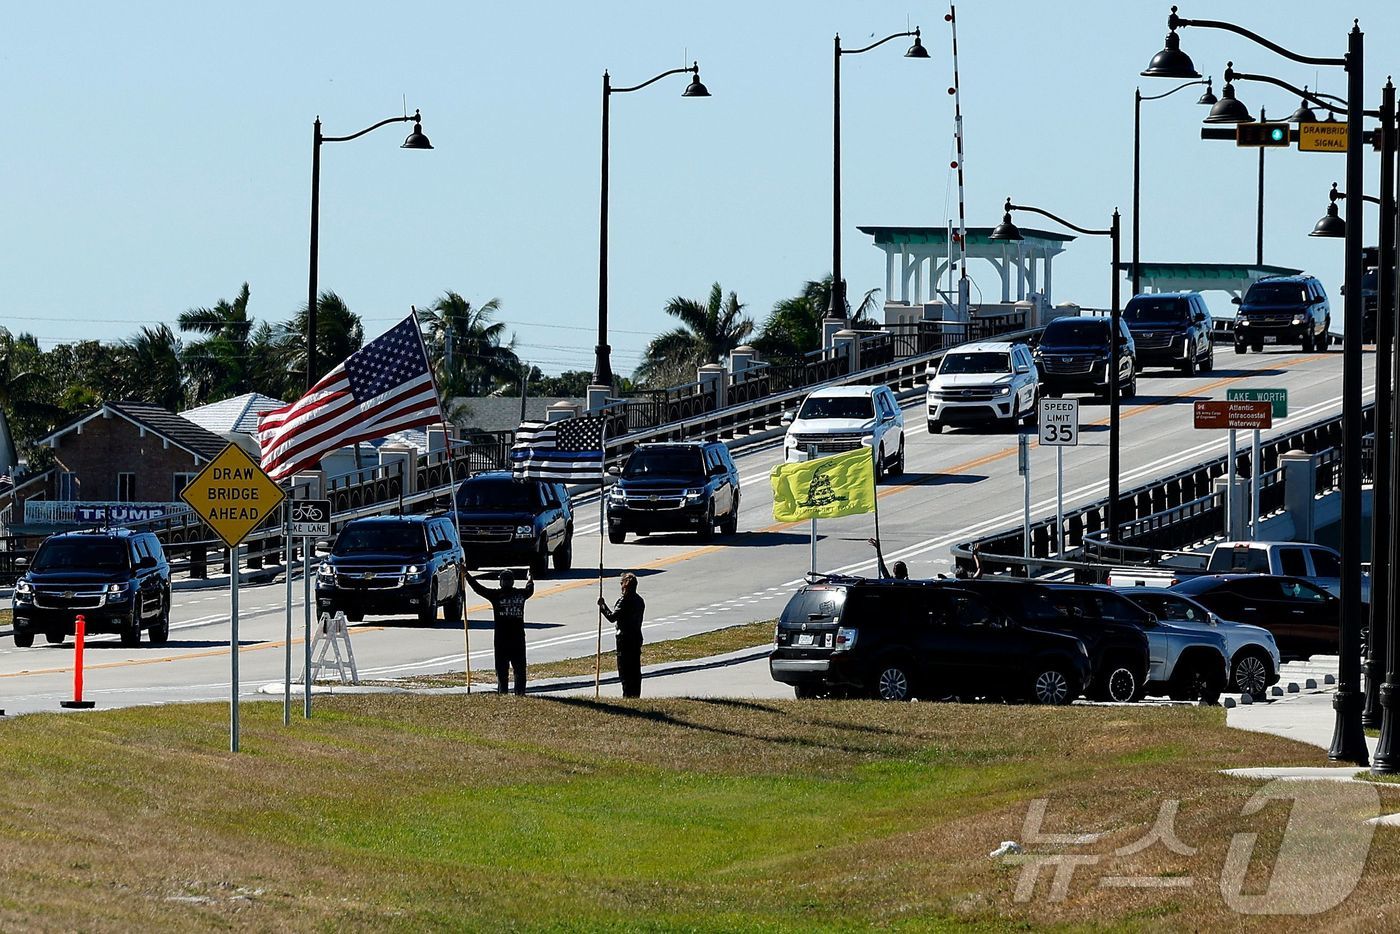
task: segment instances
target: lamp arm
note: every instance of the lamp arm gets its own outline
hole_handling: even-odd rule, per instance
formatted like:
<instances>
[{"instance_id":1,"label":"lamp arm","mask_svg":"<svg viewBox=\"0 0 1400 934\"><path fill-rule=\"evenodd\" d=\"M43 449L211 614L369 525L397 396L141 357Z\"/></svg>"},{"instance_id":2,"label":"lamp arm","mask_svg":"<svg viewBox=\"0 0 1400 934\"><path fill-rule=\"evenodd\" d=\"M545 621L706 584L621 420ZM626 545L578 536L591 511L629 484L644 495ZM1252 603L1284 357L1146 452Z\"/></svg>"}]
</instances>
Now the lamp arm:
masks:
<instances>
[{"instance_id":1,"label":"lamp arm","mask_svg":"<svg viewBox=\"0 0 1400 934\"><path fill-rule=\"evenodd\" d=\"M1334 114L1347 115L1346 100L1339 98L1334 98L1344 105L1340 108L1332 105L1313 92L1299 89L1287 82L1270 76L1241 73L1233 70L1233 64L1228 63L1224 78L1227 82L1238 80L1254 81L1271 84L1292 92L1326 110ZM1379 110L1363 111L1364 116L1379 118Z\"/></svg>"},{"instance_id":2,"label":"lamp arm","mask_svg":"<svg viewBox=\"0 0 1400 934\"><path fill-rule=\"evenodd\" d=\"M894 39L902 37L913 37L919 35L919 29L896 33L890 35L870 45L856 49L842 49L840 54L860 54L869 51Z\"/></svg>"},{"instance_id":3,"label":"lamp arm","mask_svg":"<svg viewBox=\"0 0 1400 934\"><path fill-rule=\"evenodd\" d=\"M384 119L360 131L350 135L337 137L327 136L320 137L322 142L336 142L353 140L386 125L393 123L400 123L412 121L420 121L421 117L417 109L414 115L398 116Z\"/></svg>"},{"instance_id":4,"label":"lamp arm","mask_svg":"<svg viewBox=\"0 0 1400 934\"><path fill-rule=\"evenodd\" d=\"M1147 101L1162 99L1170 96L1189 87L1203 85L1209 85L1211 81L1210 77L1196 80L1189 81L1163 93L1154 95L1142 95L1140 100Z\"/></svg>"},{"instance_id":5,"label":"lamp arm","mask_svg":"<svg viewBox=\"0 0 1400 934\"><path fill-rule=\"evenodd\" d=\"M670 75L685 73L698 74L698 63L691 66L671 69L660 74L638 85L626 87L609 87L609 93L625 93L640 90Z\"/></svg>"},{"instance_id":6,"label":"lamp arm","mask_svg":"<svg viewBox=\"0 0 1400 934\"><path fill-rule=\"evenodd\" d=\"M1329 195L1334 202L1338 200L1343 200L1347 198L1347 193L1335 189ZM1363 193L1362 200L1369 203L1375 204L1379 206L1381 202L1380 198L1378 197Z\"/></svg>"},{"instance_id":7,"label":"lamp arm","mask_svg":"<svg viewBox=\"0 0 1400 934\"><path fill-rule=\"evenodd\" d=\"M1168 20L1168 29L1173 31L1179 27L1186 26L1219 29L1233 32L1269 49L1284 57L1300 63L1318 65L1346 67L1346 58L1321 57L1301 55L1273 42L1254 32L1238 25L1222 21L1182 18L1177 15L1174 6Z\"/></svg>"},{"instance_id":8,"label":"lamp arm","mask_svg":"<svg viewBox=\"0 0 1400 934\"><path fill-rule=\"evenodd\" d=\"M1113 232L1111 229L1091 229L1078 226L1050 212L1032 206L1012 204L1008 199L1004 209L1008 213L1015 210L1030 212L1049 218L1075 231L1086 235L1111 236Z\"/></svg>"}]
</instances>

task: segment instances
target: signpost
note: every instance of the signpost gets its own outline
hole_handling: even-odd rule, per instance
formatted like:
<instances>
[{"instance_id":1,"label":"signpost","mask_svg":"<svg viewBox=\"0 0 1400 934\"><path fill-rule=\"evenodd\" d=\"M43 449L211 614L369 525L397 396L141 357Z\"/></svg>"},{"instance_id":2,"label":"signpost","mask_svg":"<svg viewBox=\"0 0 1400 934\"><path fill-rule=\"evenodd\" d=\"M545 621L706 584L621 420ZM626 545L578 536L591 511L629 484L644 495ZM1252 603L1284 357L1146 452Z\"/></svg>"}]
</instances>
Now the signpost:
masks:
<instances>
[{"instance_id":1,"label":"signpost","mask_svg":"<svg viewBox=\"0 0 1400 934\"><path fill-rule=\"evenodd\" d=\"M1018 433L1018 472L1023 479L1023 557L1029 558L1031 553L1030 530L1031 518L1030 448L1028 435Z\"/></svg>"},{"instance_id":2,"label":"signpost","mask_svg":"<svg viewBox=\"0 0 1400 934\"><path fill-rule=\"evenodd\" d=\"M1288 416L1288 395L1286 387L1274 389L1227 389L1227 401L1255 401L1268 402L1272 405L1271 418L1281 419ZM1260 510L1259 503L1261 487L1260 478L1260 429L1253 429L1251 456L1251 514L1250 525L1252 541L1259 541L1259 522Z\"/></svg>"},{"instance_id":3,"label":"signpost","mask_svg":"<svg viewBox=\"0 0 1400 934\"><path fill-rule=\"evenodd\" d=\"M277 485L242 448L230 442L181 492L181 497L229 548L231 615L230 658L231 685L230 706L230 751L239 752L238 696L239 692L239 552L242 541L283 502L285 494Z\"/></svg>"},{"instance_id":4,"label":"signpost","mask_svg":"<svg viewBox=\"0 0 1400 934\"><path fill-rule=\"evenodd\" d=\"M1064 504L1063 500L1064 482L1063 449L1068 446L1077 446L1080 432L1079 423L1079 401L1075 399L1041 399L1039 407L1039 445L1056 447L1057 469L1056 498L1057 514L1057 542L1059 554L1062 558L1065 550L1064 533Z\"/></svg>"},{"instance_id":5,"label":"signpost","mask_svg":"<svg viewBox=\"0 0 1400 934\"><path fill-rule=\"evenodd\" d=\"M1299 124L1297 129L1298 151L1346 153L1348 147L1348 125L1343 122L1314 122Z\"/></svg>"},{"instance_id":6,"label":"signpost","mask_svg":"<svg viewBox=\"0 0 1400 934\"><path fill-rule=\"evenodd\" d=\"M1196 401L1193 408L1194 424L1195 429L1228 429L1227 492L1226 534L1234 537L1233 519L1238 506L1236 502L1236 483L1237 461L1236 430L1243 429L1258 431L1271 428L1275 403L1271 400L1229 400L1225 401ZM1250 473L1257 474L1257 455L1256 465Z\"/></svg>"},{"instance_id":7,"label":"signpost","mask_svg":"<svg viewBox=\"0 0 1400 934\"><path fill-rule=\"evenodd\" d=\"M331 505L329 499L301 499L288 501L287 505L286 568L286 591L284 696L283 725L290 724L292 649L292 579L291 568L294 557L293 539L302 537L304 551L309 545L308 539L329 537L330 533L330 515ZM310 680L306 684L306 697L304 715L309 717ZM310 626L308 613L306 642L309 659ZM309 679L310 665L308 661L303 679Z\"/></svg>"}]
</instances>

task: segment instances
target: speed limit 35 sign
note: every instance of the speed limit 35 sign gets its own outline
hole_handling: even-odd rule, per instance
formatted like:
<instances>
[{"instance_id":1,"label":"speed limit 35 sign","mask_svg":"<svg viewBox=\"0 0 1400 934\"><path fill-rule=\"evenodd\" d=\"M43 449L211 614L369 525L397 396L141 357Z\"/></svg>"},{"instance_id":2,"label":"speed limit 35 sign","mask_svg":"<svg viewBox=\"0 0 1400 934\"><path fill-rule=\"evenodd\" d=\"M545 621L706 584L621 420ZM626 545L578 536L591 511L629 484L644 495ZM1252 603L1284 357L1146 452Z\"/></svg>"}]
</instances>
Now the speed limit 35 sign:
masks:
<instances>
[{"instance_id":1,"label":"speed limit 35 sign","mask_svg":"<svg viewBox=\"0 0 1400 934\"><path fill-rule=\"evenodd\" d=\"M1044 446L1077 446L1079 437L1079 401L1075 399L1047 399L1039 400L1039 445Z\"/></svg>"}]
</instances>

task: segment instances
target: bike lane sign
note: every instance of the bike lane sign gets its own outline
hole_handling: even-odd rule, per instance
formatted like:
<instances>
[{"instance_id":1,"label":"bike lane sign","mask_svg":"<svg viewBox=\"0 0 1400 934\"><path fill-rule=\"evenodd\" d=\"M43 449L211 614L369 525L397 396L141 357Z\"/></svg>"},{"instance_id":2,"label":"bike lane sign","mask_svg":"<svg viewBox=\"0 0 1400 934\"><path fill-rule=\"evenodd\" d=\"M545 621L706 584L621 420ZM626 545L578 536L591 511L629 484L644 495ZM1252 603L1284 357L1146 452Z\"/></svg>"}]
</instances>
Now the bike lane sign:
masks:
<instances>
[{"instance_id":1,"label":"bike lane sign","mask_svg":"<svg viewBox=\"0 0 1400 934\"><path fill-rule=\"evenodd\" d=\"M290 513L290 533L293 537L312 538L322 538L330 536L330 501L326 499L311 499L307 500L294 500L289 503Z\"/></svg>"}]
</instances>

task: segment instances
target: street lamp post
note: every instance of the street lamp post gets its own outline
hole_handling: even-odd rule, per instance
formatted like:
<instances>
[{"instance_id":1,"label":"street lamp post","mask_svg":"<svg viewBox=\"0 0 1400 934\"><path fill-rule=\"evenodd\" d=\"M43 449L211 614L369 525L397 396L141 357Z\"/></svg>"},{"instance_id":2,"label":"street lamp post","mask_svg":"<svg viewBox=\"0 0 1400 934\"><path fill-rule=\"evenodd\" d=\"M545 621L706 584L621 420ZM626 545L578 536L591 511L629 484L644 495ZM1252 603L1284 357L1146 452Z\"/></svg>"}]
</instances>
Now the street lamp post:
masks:
<instances>
[{"instance_id":1,"label":"street lamp post","mask_svg":"<svg viewBox=\"0 0 1400 934\"><path fill-rule=\"evenodd\" d=\"M894 33L874 43L858 49L842 49L839 33L834 37L833 132L833 186L832 239L833 243L832 284L826 317L828 321L846 321L845 285L842 272L841 253L841 56L867 52L896 38L913 37L914 43L905 53L906 58L929 59L929 52L922 46L919 28L913 30Z\"/></svg>"},{"instance_id":2,"label":"street lamp post","mask_svg":"<svg viewBox=\"0 0 1400 934\"><path fill-rule=\"evenodd\" d=\"M350 141L389 124L412 121L415 127L400 147L405 149L426 150L434 148L422 131L420 111L416 110L413 116L404 115L384 119L358 132L345 136L324 136L319 116L314 120L310 232L308 302L306 342L306 389L312 388L318 377L318 363L316 346L317 332L319 209L320 152L322 143Z\"/></svg>"},{"instance_id":3,"label":"street lamp post","mask_svg":"<svg viewBox=\"0 0 1400 934\"><path fill-rule=\"evenodd\" d=\"M595 350L594 385L611 387L613 380L608 339L608 246L610 98L613 93L628 93L640 90L668 76L679 74L689 74L693 77L682 93L683 97L709 97L710 93L699 79L698 61L689 66L667 70L642 83L627 87L612 87L609 72L604 72L602 90L601 174L600 201L598 328L598 342Z\"/></svg>"},{"instance_id":4,"label":"street lamp post","mask_svg":"<svg viewBox=\"0 0 1400 934\"><path fill-rule=\"evenodd\" d=\"M1372 771L1382 774L1400 773L1400 621L1398 617L1396 595L1400 593L1400 530L1391 520L1389 547L1385 556L1388 601L1385 627L1385 678L1379 690L1382 720ZM1400 212L1395 201L1396 167L1400 143L1397 137L1395 92L1389 80L1384 91L1381 111L1384 152L1388 155L1382 171L1382 197L1390 200L1391 214L1381 213L1382 244L1389 230L1389 254L1382 249L1378 258L1379 294L1376 314L1378 343L1383 321L1390 323L1390 338L1397 338L1395 324L1400 309L1400 240ZM1400 415L1400 347L1391 352L1391 395L1388 418L1391 435L1389 470L1385 477L1378 476L1373 488L1387 483L1393 497L1396 484L1400 482L1400 429L1396 429L1396 420ZM1376 556L1373 552L1372 587L1376 582ZM1383 420L1378 398L1376 422Z\"/></svg>"},{"instance_id":5,"label":"street lamp post","mask_svg":"<svg viewBox=\"0 0 1400 934\"><path fill-rule=\"evenodd\" d=\"M1342 398L1343 416L1342 506L1341 539L1342 545L1341 614L1338 686L1333 702L1336 718L1329 759L1366 764L1368 753L1361 719L1360 666L1361 565L1358 551L1361 537L1361 388L1363 306L1361 293L1362 261L1361 215L1364 60L1364 38L1356 21L1348 36L1347 54L1343 57L1302 56L1234 23L1181 18L1173 5L1167 22L1169 31L1164 49L1155 55L1143 74L1150 77L1191 78L1199 76L1187 55L1180 50L1177 29L1192 26L1230 31L1293 61L1307 65L1344 67L1348 78L1347 103L1348 144L1345 173L1349 215L1356 221L1346 229Z\"/></svg>"},{"instance_id":6,"label":"street lamp post","mask_svg":"<svg viewBox=\"0 0 1400 934\"><path fill-rule=\"evenodd\" d=\"M1141 129L1141 102L1164 99L1189 87L1205 85L1206 90L1196 103L1203 105L1213 105L1218 102L1211 88L1211 79L1207 78L1189 81L1161 94L1153 95L1142 95L1140 88L1135 89L1134 100L1133 198L1132 261L1132 292L1134 296L1141 293L1140 245L1140 194L1141 188L1140 157Z\"/></svg>"},{"instance_id":7,"label":"street lamp post","mask_svg":"<svg viewBox=\"0 0 1400 934\"><path fill-rule=\"evenodd\" d=\"M1108 544L1116 543L1118 538L1118 510L1120 494L1120 357L1121 353L1120 246L1120 215L1117 209L1113 211L1110 227L1106 229L1091 229L1080 227L1054 214L1036 207L1013 204L1008 196L1004 205L1003 219L988 237L992 240L1015 241L1024 239L1011 218L1011 211L1025 211L1046 217L1070 229L1085 235L1111 237L1111 300L1110 323L1110 358L1108 364L1109 401L1110 405L1109 431L1108 499L1105 521Z\"/></svg>"}]
</instances>

